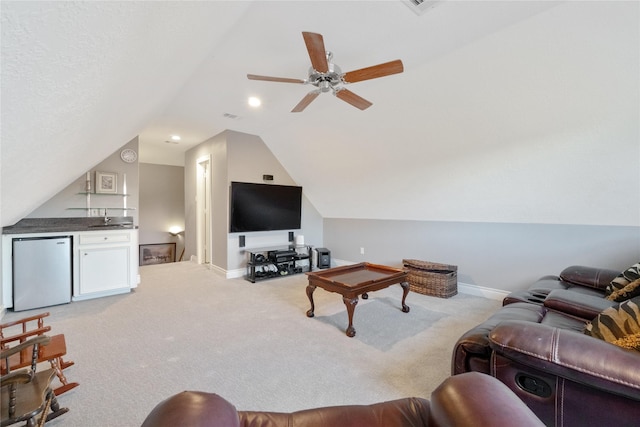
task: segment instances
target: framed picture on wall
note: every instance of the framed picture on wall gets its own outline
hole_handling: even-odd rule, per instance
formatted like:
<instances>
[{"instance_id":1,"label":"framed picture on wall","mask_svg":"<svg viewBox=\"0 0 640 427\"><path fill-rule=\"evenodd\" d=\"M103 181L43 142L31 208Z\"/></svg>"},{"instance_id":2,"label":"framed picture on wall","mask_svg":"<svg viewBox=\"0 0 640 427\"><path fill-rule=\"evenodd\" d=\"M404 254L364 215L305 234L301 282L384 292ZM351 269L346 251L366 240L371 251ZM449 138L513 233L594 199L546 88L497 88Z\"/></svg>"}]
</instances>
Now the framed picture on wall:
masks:
<instances>
[{"instance_id":1,"label":"framed picture on wall","mask_svg":"<svg viewBox=\"0 0 640 427\"><path fill-rule=\"evenodd\" d=\"M96 184L96 193L115 194L117 193L117 173L105 172L96 172L96 176L95 180Z\"/></svg>"},{"instance_id":2,"label":"framed picture on wall","mask_svg":"<svg viewBox=\"0 0 640 427\"><path fill-rule=\"evenodd\" d=\"M143 244L139 245L139 264L140 266L175 262L176 254L176 242L171 243L149 244Z\"/></svg>"}]
</instances>

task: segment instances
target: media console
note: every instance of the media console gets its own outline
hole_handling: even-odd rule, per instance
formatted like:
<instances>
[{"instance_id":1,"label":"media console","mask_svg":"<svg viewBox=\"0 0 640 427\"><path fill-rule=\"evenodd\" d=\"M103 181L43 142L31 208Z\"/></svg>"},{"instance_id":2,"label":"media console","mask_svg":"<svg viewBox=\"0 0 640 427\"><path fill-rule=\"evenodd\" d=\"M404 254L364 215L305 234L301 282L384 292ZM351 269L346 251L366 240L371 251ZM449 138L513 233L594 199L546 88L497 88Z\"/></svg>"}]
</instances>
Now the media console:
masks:
<instances>
[{"instance_id":1,"label":"media console","mask_svg":"<svg viewBox=\"0 0 640 427\"><path fill-rule=\"evenodd\" d=\"M251 249L246 251L248 255L246 280L254 283L257 281L280 277L312 271L312 246L295 246L294 245L277 247L256 249Z\"/></svg>"}]
</instances>

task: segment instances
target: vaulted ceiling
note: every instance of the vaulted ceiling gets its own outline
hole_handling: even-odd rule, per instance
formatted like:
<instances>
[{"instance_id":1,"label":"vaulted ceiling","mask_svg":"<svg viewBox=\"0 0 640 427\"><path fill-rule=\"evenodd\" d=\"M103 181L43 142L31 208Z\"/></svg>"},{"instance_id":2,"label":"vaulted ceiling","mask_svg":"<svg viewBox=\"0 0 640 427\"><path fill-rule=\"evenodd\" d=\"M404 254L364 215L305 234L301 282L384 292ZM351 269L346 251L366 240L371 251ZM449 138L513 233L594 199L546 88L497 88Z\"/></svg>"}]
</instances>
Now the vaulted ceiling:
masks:
<instances>
[{"instance_id":1,"label":"vaulted ceiling","mask_svg":"<svg viewBox=\"0 0 640 427\"><path fill-rule=\"evenodd\" d=\"M640 157L638 134L639 11L637 2L443 1L419 16L402 0L382 1L28 2L1 1L2 32L1 225L13 224L134 137L140 136L140 161L181 164L185 150L227 129L260 135L324 217L639 225L640 181L637 165L612 174L594 172L605 165ZM302 113L289 112L313 87L301 85L247 80L247 73L304 79L310 63L301 32L320 32L337 65L348 71L396 59L404 61L404 73L349 85L349 89L374 104L362 112L328 93L322 94ZM610 211L610 201L630 198L629 211ZM246 104L248 96L260 96L263 106L254 109ZM166 143L173 133L183 137L179 144Z\"/></svg>"}]
</instances>

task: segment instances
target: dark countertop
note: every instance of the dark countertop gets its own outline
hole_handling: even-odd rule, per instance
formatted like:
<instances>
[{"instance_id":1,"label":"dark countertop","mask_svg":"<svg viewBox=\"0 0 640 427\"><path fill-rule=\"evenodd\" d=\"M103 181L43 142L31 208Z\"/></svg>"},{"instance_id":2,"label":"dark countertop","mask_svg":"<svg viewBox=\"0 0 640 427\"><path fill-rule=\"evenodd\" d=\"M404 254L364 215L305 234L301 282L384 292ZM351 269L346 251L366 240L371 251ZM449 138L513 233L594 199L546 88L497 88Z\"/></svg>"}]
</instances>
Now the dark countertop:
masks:
<instances>
[{"instance_id":1,"label":"dark countertop","mask_svg":"<svg viewBox=\"0 0 640 427\"><path fill-rule=\"evenodd\" d=\"M138 227L133 224L133 217L128 216L126 217L108 217L109 220L106 226L104 217L64 218L24 218L13 226L3 227L2 234L22 234L43 233L58 232L62 233L69 232L98 231L137 229Z\"/></svg>"}]
</instances>

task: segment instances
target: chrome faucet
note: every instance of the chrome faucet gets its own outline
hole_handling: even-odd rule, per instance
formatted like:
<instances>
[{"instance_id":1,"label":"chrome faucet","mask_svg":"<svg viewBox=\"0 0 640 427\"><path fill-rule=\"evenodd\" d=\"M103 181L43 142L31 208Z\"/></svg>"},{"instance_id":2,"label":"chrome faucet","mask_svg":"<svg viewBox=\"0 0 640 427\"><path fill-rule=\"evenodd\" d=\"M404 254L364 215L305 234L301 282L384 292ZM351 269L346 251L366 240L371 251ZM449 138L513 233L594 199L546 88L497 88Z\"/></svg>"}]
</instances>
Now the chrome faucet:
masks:
<instances>
[{"instance_id":1,"label":"chrome faucet","mask_svg":"<svg viewBox=\"0 0 640 427\"><path fill-rule=\"evenodd\" d=\"M104 222L105 226L107 223L108 225L111 220L112 219L107 216L107 208L105 208L104 211Z\"/></svg>"}]
</instances>

